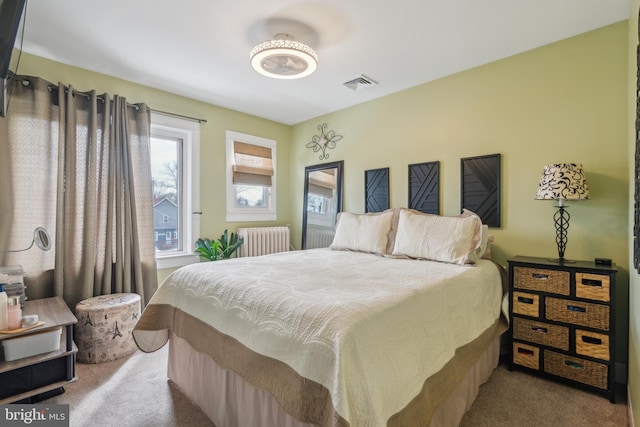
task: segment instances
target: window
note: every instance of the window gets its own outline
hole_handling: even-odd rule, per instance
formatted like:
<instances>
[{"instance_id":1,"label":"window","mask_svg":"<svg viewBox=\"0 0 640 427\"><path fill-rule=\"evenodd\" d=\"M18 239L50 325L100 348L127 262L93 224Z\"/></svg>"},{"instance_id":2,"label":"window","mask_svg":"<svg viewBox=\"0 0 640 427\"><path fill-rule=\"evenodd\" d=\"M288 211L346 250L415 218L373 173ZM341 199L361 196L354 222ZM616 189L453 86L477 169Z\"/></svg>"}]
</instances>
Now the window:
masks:
<instances>
[{"instance_id":1,"label":"window","mask_svg":"<svg viewBox=\"0 0 640 427\"><path fill-rule=\"evenodd\" d=\"M157 264L159 269L175 267L197 262L197 258L194 254L194 246L199 234L199 199L199 155L200 125L194 121L153 113L151 113L151 164L153 185L154 217L154 228Z\"/></svg>"},{"instance_id":2,"label":"window","mask_svg":"<svg viewBox=\"0 0 640 427\"><path fill-rule=\"evenodd\" d=\"M276 141L255 136L228 131L226 135L227 167L227 221L276 221Z\"/></svg>"}]
</instances>

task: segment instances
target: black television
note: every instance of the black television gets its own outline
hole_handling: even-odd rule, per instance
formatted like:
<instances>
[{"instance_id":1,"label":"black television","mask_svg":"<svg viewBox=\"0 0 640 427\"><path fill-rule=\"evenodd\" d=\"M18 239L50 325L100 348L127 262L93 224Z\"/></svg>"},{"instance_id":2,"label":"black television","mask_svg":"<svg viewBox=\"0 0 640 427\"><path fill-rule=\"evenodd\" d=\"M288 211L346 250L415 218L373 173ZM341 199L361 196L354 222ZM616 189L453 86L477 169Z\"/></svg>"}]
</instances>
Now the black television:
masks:
<instances>
[{"instance_id":1,"label":"black television","mask_svg":"<svg viewBox=\"0 0 640 427\"><path fill-rule=\"evenodd\" d=\"M21 21L26 0L0 0L0 78L1 82L0 99L0 116L4 118L7 108L8 99L6 79L8 74L13 50L19 26Z\"/></svg>"}]
</instances>

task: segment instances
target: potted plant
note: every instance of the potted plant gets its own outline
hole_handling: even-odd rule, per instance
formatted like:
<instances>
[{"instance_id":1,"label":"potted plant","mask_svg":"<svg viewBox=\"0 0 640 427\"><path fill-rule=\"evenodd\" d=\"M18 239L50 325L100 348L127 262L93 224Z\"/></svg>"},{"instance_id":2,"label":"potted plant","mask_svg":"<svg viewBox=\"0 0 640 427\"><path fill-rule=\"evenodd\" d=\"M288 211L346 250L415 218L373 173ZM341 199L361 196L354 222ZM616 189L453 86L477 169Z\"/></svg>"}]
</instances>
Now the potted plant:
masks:
<instances>
[{"instance_id":1,"label":"potted plant","mask_svg":"<svg viewBox=\"0 0 640 427\"><path fill-rule=\"evenodd\" d=\"M229 237L227 229L226 228L220 238L216 240L212 240L208 238L199 238L195 243L195 251L200 257L209 261L213 261L230 258L243 243L243 239L238 239L238 236L232 232Z\"/></svg>"}]
</instances>

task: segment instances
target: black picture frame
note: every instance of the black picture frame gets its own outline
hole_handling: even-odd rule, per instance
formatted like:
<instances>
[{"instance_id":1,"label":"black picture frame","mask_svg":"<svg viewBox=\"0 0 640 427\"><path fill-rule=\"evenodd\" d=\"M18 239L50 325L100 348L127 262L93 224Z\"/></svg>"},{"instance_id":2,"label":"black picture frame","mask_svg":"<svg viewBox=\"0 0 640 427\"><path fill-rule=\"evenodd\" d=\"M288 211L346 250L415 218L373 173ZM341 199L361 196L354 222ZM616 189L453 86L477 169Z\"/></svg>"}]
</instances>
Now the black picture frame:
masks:
<instances>
[{"instance_id":1,"label":"black picture frame","mask_svg":"<svg viewBox=\"0 0 640 427\"><path fill-rule=\"evenodd\" d=\"M301 243L301 249L310 249L307 240L307 230L311 221L309 221L308 207L310 188L310 176L312 172L335 169L336 183L334 209L332 221L332 226L335 226L335 223L338 213L342 212L343 204L343 188L344 160L314 165L305 167L304 191L303 198L302 238Z\"/></svg>"},{"instance_id":2,"label":"black picture frame","mask_svg":"<svg viewBox=\"0 0 640 427\"><path fill-rule=\"evenodd\" d=\"M439 167L440 161L433 161L408 165L408 208L417 210L424 213L439 215L440 211Z\"/></svg>"},{"instance_id":3,"label":"black picture frame","mask_svg":"<svg viewBox=\"0 0 640 427\"><path fill-rule=\"evenodd\" d=\"M463 158L461 160L461 210L466 209L473 211L482 218L482 222L490 227L501 227L500 192L501 162L501 154L487 155Z\"/></svg>"},{"instance_id":4,"label":"black picture frame","mask_svg":"<svg viewBox=\"0 0 640 427\"><path fill-rule=\"evenodd\" d=\"M633 253L634 267L639 274L640 272L640 45L638 45L636 55L637 76L636 79L636 108L635 131L636 134L634 162L634 218L633 241ZM638 31L640 38L640 25Z\"/></svg>"},{"instance_id":5,"label":"black picture frame","mask_svg":"<svg viewBox=\"0 0 640 427\"><path fill-rule=\"evenodd\" d=\"M389 208L390 204L389 179L389 167L383 168L367 170L365 172L365 212L381 212Z\"/></svg>"}]
</instances>

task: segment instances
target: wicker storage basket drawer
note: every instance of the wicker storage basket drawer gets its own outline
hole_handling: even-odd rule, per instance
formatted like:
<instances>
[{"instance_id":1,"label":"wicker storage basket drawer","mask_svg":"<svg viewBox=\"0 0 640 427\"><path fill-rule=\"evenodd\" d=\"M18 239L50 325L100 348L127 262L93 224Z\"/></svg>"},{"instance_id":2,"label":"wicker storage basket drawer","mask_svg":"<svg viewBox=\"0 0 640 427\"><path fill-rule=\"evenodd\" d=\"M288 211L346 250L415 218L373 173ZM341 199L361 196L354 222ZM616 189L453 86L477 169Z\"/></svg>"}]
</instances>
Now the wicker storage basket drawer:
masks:
<instances>
[{"instance_id":1,"label":"wicker storage basket drawer","mask_svg":"<svg viewBox=\"0 0 640 427\"><path fill-rule=\"evenodd\" d=\"M540 349L537 347L517 342L513 342L513 363L521 365L532 369L539 370L540 366Z\"/></svg>"},{"instance_id":2,"label":"wicker storage basket drawer","mask_svg":"<svg viewBox=\"0 0 640 427\"><path fill-rule=\"evenodd\" d=\"M576 280L576 297L606 302L610 301L610 277L607 275L602 275L576 272L575 276Z\"/></svg>"},{"instance_id":3,"label":"wicker storage basket drawer","mask_svg":"<svg viewBox=\"0 0 640 427\"><path fill-rule=\"evenodd\" d=\"M559 271L525 267L514 266L514 287L521 289L526 289L566 295L570 295L570 273L566 271Z\"/></svg>"},{"instance_id":4,"label":"wicker storage basket drawer","mask_svg":"<svg viewBox=\"0 0 640 427\"><path fill-rule=\"evenodd\" d=\"M609 327L610 307L606 305L548 297L545 302L546 306L546 318L552 320L609 331Z\"/></svg>"},{"instance_id":5,"label":"wicker storage basket drawer","mask_svg":"<svg viewBox=\"0 0 640 427\"><path fill-rule=\"evenodd\" d=\"M553 347L567 351L569 350L569 328L560 325L556 325L515 317L513 319L513 338L523 340Z\"/></svg>"},{"instance_id":6,"label":"wicker storage basket drawer","mask_svg":"<svg viewBox=\"0 0 640 427\"><path fill-rule=\"evenodd\" d=\"M527 293L514 291L512 305L513 313L524 315L532 317L540 317L539 304L539 295L535 294L531 294Z\"/></svg>"},{"instance_id":7,"label":"wicker storage basket drawer","mask_svg":"<svg viewBox=\"0 0 640 427\"><path fill-rule=\"evenodd\" d=\"M608 366L603 364L561 354L544 349L544 360L545 372L602 389L608 389Z\"/></svg>"},{"instance_id":8,"label":"wicker storage basket drawer","mask_svg":"<svg viewBox=\"0 0 640 427\"><path fill-rule=\"evenodd\" d=\"M609 336L604 334L576 329L575 333L576 353L587 356L600 359L606 361L610 360Z\"/></svg>"}]
</instances>

